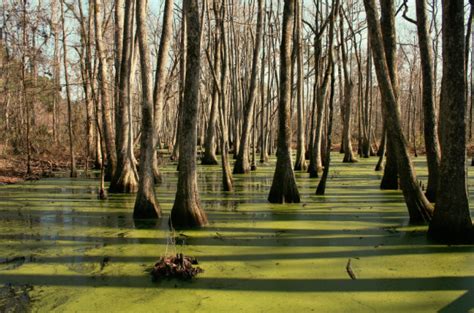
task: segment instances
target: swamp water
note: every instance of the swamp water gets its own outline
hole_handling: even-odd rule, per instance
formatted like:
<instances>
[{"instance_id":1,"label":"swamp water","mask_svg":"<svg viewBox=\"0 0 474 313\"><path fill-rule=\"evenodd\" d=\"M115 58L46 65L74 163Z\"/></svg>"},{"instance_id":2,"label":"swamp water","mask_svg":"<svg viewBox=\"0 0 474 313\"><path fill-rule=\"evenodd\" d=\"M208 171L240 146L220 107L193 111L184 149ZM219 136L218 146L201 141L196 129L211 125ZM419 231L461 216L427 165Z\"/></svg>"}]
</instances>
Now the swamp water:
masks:
<instances>
[{"instance_id":1,"label":"swamp water","mask_svg":"<svg viewBox=\"0 0 474 313\"><path fill-rule=\"evenodd\" d=\"M175 253L175 248L168 244L167 220L174 198L177 179L174 164L162 169L164 183L156 189L165 216L155 227L136 225L131 217L135 196L110 195L107 201L97 200L97 181L90 179L45 179L40 181L0 187L0 312L38 311L43 312L217 312L410 312L418 311L474 312L474 246L451 247L431 244L425 238L426 227L407 226L407 212L400 192L379 190L380 173L373 172L376 158L349 165L340 163L342 156L334 154L326 197L314 196L317 180L310 180L306 174L296 174L303 201L299 204L271 205L266 200L272 180L274 164L259 167L257 172L246 176L235 176L235 193L222 193L220 167L199 167L199 182L202 204L209 216L210 225L201 230L176 231L176 251L196 257L205 272L190 282L174 281L152 282L148 271L164 252ZM417 159L417 167L421 179L426 180L423 160ZM350 279L347 268L348 259L356 280ZM474 180L470 180L470 189L473 196Z\"/></svg>"}]
</instances>

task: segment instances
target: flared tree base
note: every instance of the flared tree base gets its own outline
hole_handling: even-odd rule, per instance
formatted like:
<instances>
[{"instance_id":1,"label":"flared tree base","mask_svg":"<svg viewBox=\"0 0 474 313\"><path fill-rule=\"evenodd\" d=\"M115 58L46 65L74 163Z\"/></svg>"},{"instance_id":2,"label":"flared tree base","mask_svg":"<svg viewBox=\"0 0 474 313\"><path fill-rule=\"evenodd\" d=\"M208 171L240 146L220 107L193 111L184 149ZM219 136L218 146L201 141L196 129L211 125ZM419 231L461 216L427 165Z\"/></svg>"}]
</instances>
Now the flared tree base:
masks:
<instances>
[{"instance_id":1,"label":"flared tree base","mask_svg":"<svg viewBox=\"0 0 474 313\"><path fill-rule=\"evenodd\" d=\"M291 167L291 160L288 155L285 160L277 161L277 165L268 199L270 203L280 204L287 203L300 203L300 196L293 171Z\"/></svg>"},{"instance_id":2,"label":"flared tree base","mask_svg":"<svg viewBox=\"0 0 474 313\"><path fill-rule=\"evenodd\" d=\"M208 154L204 154L203 159L202 157L201 164L204 165L218 165L218 163L217 159L215 155Z\"/></svg>"},{"instance_id":3,"label":"flared tree base","mask_svg":"<svg viewBox=\"0 0 474 313\"><path fill-rule=\"evenodd\" d=\"M306 160L300 160L300 161L295 163L294 170L297 171L306 171L308 167L308 164L307 166Z\"/></svg>"},{"instance_id":4,"label":"flared tree base","mask_svg":"<svg viewBox=\"0 0 474 313\"><path fill-rule=\"evenodd\" d=\"M78 173L76 169L75 168L71 170L70 173L70 178L76 178L78 177Z\"/></svg>"},{"instance_id":5,"label":"flared tree base","mask_svg":"<svg viewBox=\"0 0 474 313\"><path fill-rule=\"evenodd\" d=\"M182 229L197 228L202 227L208 224L207 216L203 209L201 208L200 204L194 201L189 201L176 199L173 207L171 213L170 221L169 222L171 227L175 229Z\"/></svg>"},{"instance_id":6,"label":"flared tree base","mask_svg":"<svg viewBox=\"0 0 474 313\"><path fill-rule=\"evenodd\" d=\"M241 158L237 157L234 166L233 170L233 174L248 174L251 170L251 168L249 162L244 160Z\"/></svg>"},{"instance_id":7,"label":"flared tree base","mask_svg":"<svg viewBox=\"0 0 474 313\"><path fill-rule=\"evenodd\" d=\"M105 167L104 180L104 181L109 182L110 182L115 174L114 167L111 163L106 163Z\"/></svg>"},{"instance_id":8,"label":"flared tree base","mask_svg":"<svg viewBox=\"0 0 474 313\"><path fill-rule=\"evenodd\" d=\"M135 219L156 219L161 218L161 209L155 199L144 196L140 197L137 197L134 208L133 217Z\"/></svg>"},{"instance_id":9,"label":"flared tree base","mask_svg":"<svg viewBox=\"0 0 474 313\"><path fill-rule=\"evenodd\" d=\"M472 223L460 222L450 218L446 219L441 220L433 220L429 227L428 234L428 238L433 241L438 243L449 244L474 244L474 228Z\"/></svg>"},{"instance_id":10,"label":"flared tree base","mask_svg":"<svg viewBox=\"0 0 474 313\"><path fill-rule=\"evenodd\" d=\"M123 171L121 175L118 179L119 180L111 182L111 184L109 188L109 192L112 193L125 194L129 194L136 193L138 190L138 183L136 177L134 173L129 171Z\"/></svg>"},{"instance_id":11,"label":"flared tree base","mask_svg":"<svg viewBox=\"0 0 474 313\"><path fill-rule=\"evenodd\" d=\"M352 153L347 153L344 155L343 162L344 163L357 163L358 161Z\"/></svg>"},{"instance_id":12,"label":"flared tree base","mask_svg":"<svg viewBox=\"0 0 474 313\"><path fill-rule=\"evenodd\" d=\"M107 198L108 197L106 192L105 189L101 188L99 188L98 195L98 199L101 200L106 200Z\"/></svg>"},{"instance_id":13,"label":"flared tree base","mask_svg":"<svg viewBox=\"0 0 474 313\"><path fill-rule=\"evenodd\" d=\"M157 185L161 185L163 181L162 175L160 171L159 172L159 167L156 165L154 165L153 168L153 176L154 184Z\"/></svg>"},{"instance_id":14,"label":"flared tree base","mask_svg":"<svg viewBox=\"0 0 474 313\"><path fill-rule=\"evenodd\" d=\"M378 172L378 171L382 171L384 170L383 161L383 157L379 157L378 163L377 164L374 170Z\"/></svg>"},{"instance_id":15,"label":"flared tree base","mask_svg":"<svg viewBox=\"0 0 474 313\"><path fill-rule=\"evenodd\" d=\"M386 169L383 176L380 186L380 189L383 190L399 190L400 187L399 182L398 175L396 174L388 174Z\"/></svg>"}]
</instances>

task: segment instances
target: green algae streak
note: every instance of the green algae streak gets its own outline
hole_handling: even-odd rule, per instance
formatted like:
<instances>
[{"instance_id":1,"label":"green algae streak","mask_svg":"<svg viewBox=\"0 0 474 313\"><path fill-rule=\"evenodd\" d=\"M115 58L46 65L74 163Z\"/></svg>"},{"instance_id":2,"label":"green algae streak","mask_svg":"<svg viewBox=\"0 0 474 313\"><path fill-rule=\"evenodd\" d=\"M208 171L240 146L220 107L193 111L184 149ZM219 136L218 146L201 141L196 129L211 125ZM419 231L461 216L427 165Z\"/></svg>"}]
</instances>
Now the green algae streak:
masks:
<instances>
[{"instance_id":1,"label":"green algae streak","mask_svg":"<svg viewBox=\"0 0 474 313\"><path fill-rule=\"evenodd\" d=\"M48 179L24 184L0 187L0 285L28 289L30 311L47 312L342 312L434 312L465 312L474 309L474 246L451 247L429 243L425 238L426 227L408 225L407 212L400 192L378 190L380 174L373 171L376 159L362 159L356 164L341 164L342 156L334 155L326 197L314 196L317 180L307 179L307 174L297 173L297 179L302 199L302 204L273 205L266 202L273 174L273 164L259 167L258 171L245 176L235 176L235 193L221 193L220 167L200 167L199 184L203 206L209 215L210 225L203 229L176 233L177 247L170 245L166 225L176 190L177 177L174 164L162 169L164 183L156 189L165 217L153 227L133 224L132 215L134 196L112 195L105 201L97 200L97 181L90 179ZM180 252L197 257L205 272L192 282L170 281L153 283L147 271L167 251L171 253ZM420 180L427 180L424 160L418 159L416 164ZM349 259L357 280L352 280L345 269ZM8 310L8 303L0 292L0 312Z\"/></svg>"}]
</instances>

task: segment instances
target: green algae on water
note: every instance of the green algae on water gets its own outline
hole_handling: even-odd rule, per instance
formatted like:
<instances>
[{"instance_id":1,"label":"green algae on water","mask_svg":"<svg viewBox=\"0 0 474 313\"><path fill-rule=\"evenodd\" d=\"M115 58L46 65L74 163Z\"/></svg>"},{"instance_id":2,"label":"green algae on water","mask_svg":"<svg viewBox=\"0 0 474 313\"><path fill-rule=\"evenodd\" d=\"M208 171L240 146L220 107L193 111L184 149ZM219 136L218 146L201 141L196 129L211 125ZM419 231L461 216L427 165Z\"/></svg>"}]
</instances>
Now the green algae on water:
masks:
<instances>
[{"instance_id":1,"label":"green algae on water","mask_svg":"<svg viewBox=\"0 0 474 313\"><path fill-rule=\"evenodd\" d=\"M434 245L426 240L426 226L409 226L406 209L400 191L379 191L380 173L373 171L376 159L362 159L356 164L341 164L339 155L334 155L326 196L321 197L314 194L318 182L303 173L296 173L302 200L300 204L274 205L266 201L271 183L274 161L247 175L235 175L235 193L221 193L220 166L199 167L198 183L203 206L209 216L210 225L200 230L189 230L178 233L177 252L196 257L205 271L192 281L166 280L153 284L148 271L165 253L168 241L167 219L175 196L177 177L174 163L162 169L163 184L157 187L157 195L165 216L153 227L138 228L132 218L134 195L110 195L106 201L97 200L97 180L84 178L76 180L57 178L0 187L0 260L24 260L13 264L0 264L0 286L10 286L18 297L26 285L29 302L24 303L16 297L8 299L0 292L0 307L11 300L25 310L48 312L114 311L119 312L289 312L348 312L414 312L465 312L474 309L474 247ZM419 179L426 180L426 167L419 157L416 163ZM358 280L352 280L346 272L348 259Z\"/></svg>"}]
</instances>

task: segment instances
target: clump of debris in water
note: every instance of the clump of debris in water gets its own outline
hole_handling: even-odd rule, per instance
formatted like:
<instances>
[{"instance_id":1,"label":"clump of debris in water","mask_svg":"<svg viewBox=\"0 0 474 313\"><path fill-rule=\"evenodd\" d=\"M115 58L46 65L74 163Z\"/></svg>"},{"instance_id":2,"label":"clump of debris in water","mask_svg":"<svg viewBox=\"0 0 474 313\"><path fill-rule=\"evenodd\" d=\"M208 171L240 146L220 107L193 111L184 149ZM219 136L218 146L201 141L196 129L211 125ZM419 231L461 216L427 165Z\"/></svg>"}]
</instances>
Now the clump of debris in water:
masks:
<instances>
[{"instance_id":1,"label":"clump of debris in water","mask_svg":"<svg viewBox=\"0 0 474 313\"><path fill-rule=\"evenodd\" d=\"M193 265L198 265L198 262L196 258L185 256L181 253L175 256L171 256L163 257L155 264L151 272L151 274L153 281L157 282L163 279L172 279L174 278L182 280L189 280L196 276L204 271L203 269Z\"/></svg>"}]
</instances>

